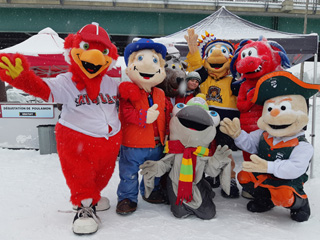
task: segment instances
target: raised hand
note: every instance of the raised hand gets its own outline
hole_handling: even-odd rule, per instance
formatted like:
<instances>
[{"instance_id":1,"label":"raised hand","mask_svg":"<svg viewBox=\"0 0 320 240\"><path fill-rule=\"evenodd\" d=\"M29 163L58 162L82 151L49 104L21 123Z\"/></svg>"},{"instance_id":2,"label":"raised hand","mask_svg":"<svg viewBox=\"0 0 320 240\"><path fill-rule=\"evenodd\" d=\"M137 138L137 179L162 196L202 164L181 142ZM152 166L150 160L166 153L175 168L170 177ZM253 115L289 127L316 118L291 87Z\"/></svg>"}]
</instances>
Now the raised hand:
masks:
<instances>
[{"instance_id":1,"label":"raised hand","mask_svg":"<svg viewBox=\"0 0 320 240\"><path fill-rule=\"evenodd\" d=\"M15 61L15 65L12 64L8 57L4 56L1 57L0 68L8 71L4 72L13 79L17 78L24 69L22 65L22 62L20 58L16 58Z\"/></svg>"},{"instance_id":2,"label":"raised hand","mask_svg":"<svg viewBox=\"0 0 320 240\"><path fill-rule=\"evenodd\" d=\"M238 137L240 135L241 131L240 122L239 118L235 118L232 120L231 120L228 118L224 118L220 123L220 131L226 134L234 139Z\"/></svg>"},{"instance_id":3,"label":"raised hand","mask_svg":"<svg viewBox=\"0 0 320 240\"><path fill-rule=\"evenodd\" d=\"M251 162L249 161L245 161L242 163L242 167L243 171L252 172L267 173L268 167L268 162L265 160L261 158L254 154L250 156Z\"/></svg>"},{"instance_id":4,"label":"raised hand","mask_svg":"<svg viewBox=\"0 0 320 240\"><path fill-rule=\"evenodd\" d=\"M190 54L194 54L194 53L199 50L198 49L197 42L198 36L199 35L195 34L194 28L191 28L187 30L188 35L185 35L184 37L186 40L187 41Z\"/></svg>"},{"instance_id":5,"label":"raised hand","mask_svg":"<svg viewBox=\"0 0 320 240\"><path fill-rule=\"evenodd\" d=\"M232 151L229 149L227 145L224 145L222 148L221 145L218 145L212 158L219 163L219 167L217 168L222 168L231 161L229 157L227 156L231 155Z\"/></svg>"},{"instance_id":6,"label":"raised hand","mask_svg":"<svg viewBox=\"0 0 320 240\"><path fill-rule=\"evenodd\" d=\"M158 117L160 113L157 109L158 108L158 104L154 104L154 105L150 107L147 111L147 116L146 123L149 124L154 122Z\"/></svg>"}]
</instances>

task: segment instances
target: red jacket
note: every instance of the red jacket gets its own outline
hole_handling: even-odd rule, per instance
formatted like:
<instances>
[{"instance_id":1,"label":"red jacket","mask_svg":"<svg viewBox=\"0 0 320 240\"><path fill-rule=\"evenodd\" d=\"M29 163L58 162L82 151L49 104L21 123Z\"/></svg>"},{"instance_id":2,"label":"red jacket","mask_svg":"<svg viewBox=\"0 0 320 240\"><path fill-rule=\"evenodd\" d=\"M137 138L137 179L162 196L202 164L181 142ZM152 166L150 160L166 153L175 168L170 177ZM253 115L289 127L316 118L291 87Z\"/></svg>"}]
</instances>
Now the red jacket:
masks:
<instances>
[{"instance_id":1,"label":"red jacket","mask_svg":"<svg viewBox=\"0 0 320 240\"><path fill-rule=\"evenodd\" d=\"M148 98L148 93L142 89L139 88L136 84L129 82L122 82L119 87L120 99L119 97L120 105L119 116L122 126L123 136L122 145L134 148L154 148L156 144L155 139L157 135L154 131L154 124L147 124L146 121L147 111L149 107ZM156 121L156 126L158 130L158 135L163 146L165 137L168 131L168 123L170 119L169 111L166 111L166 102L164 93L161 89L154 87L151 92L154 104L158 104L158 110L160 113Z\"/></svg>"},{"instance_id":2,"label":"red jacket","mask_svg":"<svg viewBox=\"0 0 320 240\"><path fill-rule=\"evenodd\" d=\"M257 105L251 102L251 100L253 96L255 90L256 82L255 80L245 80L241 85L239 91L238 97L237 100L237 107L240 112L240 118L241 128L248 133L258 129L257 122L260 117L261 117L262 113L263 106Z\"/></svg>"}]
</instances>

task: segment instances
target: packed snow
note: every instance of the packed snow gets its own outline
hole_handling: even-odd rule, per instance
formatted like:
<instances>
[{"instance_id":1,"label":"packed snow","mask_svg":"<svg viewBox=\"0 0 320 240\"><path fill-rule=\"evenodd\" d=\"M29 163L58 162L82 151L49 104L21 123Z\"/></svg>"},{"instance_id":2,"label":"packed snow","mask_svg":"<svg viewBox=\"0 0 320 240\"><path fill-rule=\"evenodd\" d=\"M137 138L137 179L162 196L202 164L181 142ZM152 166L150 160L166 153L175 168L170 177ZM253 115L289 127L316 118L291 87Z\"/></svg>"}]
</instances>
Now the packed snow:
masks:
<instances>
[{"instance_id":1,"label":"packed snow","mask_svg":"<svg viewBox=\"0 0 320 240\"><path fill-rule=\"evenodd\" d=\"M290 219L289 214L290 210L280 207L275 207L271 211L263 213L252 213L246 210L247 199L241 197L237 199L226 199L221 196L219 188L214 189L216 196L214 200L217 212L216 216L210 220L202 220L192 216L182 219L177 219L171 214L169 205L162 204L158 205L147 203L139 195L138 210L131 215L121 216L115 213L117 198L116 192L119 181L118 164L107 187L103 190L102 195L108 197L111 203L111 209L98 213L102 223L97 233L80 237L74 234L71 229L73 218L75 214L69 201L70 194L64 179L57 154L40 155L39 151L33 150L20 150L0 149L0 186L1 192L0 201L3 208L0 223L0 240L19 240L84 239L100 240L105 239L130 239L135 240L156 239L213 239L217 240L236 239L258 239L262 240L271 239L291 240L300 239L314 240L319 239L320 209L320 147L315 147L313 170L313 177L305 185L305 190L308 195L312 212L309 221L301 223L296 222ZM240 170L242 160L241 151L233 152L237 164L236 171ZM306 136L310 141L311 122L310 120ZM315 141L315 146L319 146L320 137L316 134ZM318 98L317 109L317 119L319 119L320 106ZM315 127L319 130L319 120Z\"/></svg>"}]
</instances>

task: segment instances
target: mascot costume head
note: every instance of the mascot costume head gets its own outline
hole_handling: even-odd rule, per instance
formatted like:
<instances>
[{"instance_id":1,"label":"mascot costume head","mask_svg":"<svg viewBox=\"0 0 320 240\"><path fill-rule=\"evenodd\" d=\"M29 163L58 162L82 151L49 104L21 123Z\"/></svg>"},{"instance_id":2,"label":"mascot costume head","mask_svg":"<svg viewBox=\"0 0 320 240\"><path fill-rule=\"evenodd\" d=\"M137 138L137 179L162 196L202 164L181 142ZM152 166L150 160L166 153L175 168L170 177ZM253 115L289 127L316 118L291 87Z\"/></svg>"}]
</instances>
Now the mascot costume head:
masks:
<instances>
[{"instance_id":1,"label":"mascot costume head","mask_svg":"<svg viewBox=\"0 0 320 240\"><path fill-rule=\"evenodd\" d=\"M203 65L209 75L214 79L220 79L230 74L230 64L233 57L234 51L234 46L229 40L217 39L213 34L209 34L206 30L205 35L202 35L202 39L198 39L198 47L200 51L200 54L203 60Z\"/></svg>"},{"instance_id":2,"label":"mascot costume head","mask_svg":"<svg viewBox=\"0 0 320 240\"><path fill-rule=\"evenodd\" d=\"M96 23L92 23L83 27L75 34L69 34L65 40L64 46L66 51L65 56L66 60L70 65L70 70L73 74L73 80L79 90L86 88L88 95L91 100L96 99L99 93L101 80L105 73L113 67L118 57L116 46L111 42L107 32Z\"/></svg>"},{"instance_id":3,"label":"mascot costume head","mask_svg":"<svg viewBox=\"0 0 320 240\"><path fill-rule=\"evenodd\" d=\"M248 80L257 80L264 75L271 72L285 69L290 67L290 62L284 49L281 45L274 41L269 41L261 35L257 41L249 40L245 40L241 41L237 49L231 62L231 71L234 77L236 77L238 72L242 78Z\"/></svg>"}]
</instances>

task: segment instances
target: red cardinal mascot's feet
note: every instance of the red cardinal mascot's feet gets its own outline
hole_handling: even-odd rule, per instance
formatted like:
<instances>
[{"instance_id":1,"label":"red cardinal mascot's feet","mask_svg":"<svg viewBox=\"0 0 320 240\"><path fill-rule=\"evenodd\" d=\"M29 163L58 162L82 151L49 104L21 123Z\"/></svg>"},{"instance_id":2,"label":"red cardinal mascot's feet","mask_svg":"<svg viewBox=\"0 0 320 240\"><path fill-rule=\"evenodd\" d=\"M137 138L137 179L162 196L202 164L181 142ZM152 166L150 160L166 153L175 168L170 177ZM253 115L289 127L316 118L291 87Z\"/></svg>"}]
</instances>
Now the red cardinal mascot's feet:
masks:
<instances>
[{"instance_id":1,"label":"red cardinal mascot's feet","mask_svg":"<svg viewBox=\"0 0 320 240\"><path fill-rule=\"evenodd\" d=\"M117 112L116 103L118 92L118 83L106 74L107 70L111 69L118 57L116 46L112 44L106 31L97 24L93 23L85 26L75 34L70 34L65 40L66 59L70 65L68 73L60 74L55 79L44 80L35 75L29 68L28 64L24 57L18 54L11 56L4 54L0 55L0 78L17 88L21 89L30 94L48 101L63 104L61 116L56 126L56 132L57 148L64 176L71 193L71 203L79 207L73 223L73 231L77 234L88 234L96 232L98 228L98 219L96 215L96 206L101 198L100 193L108 183L113 173L121 141L121 126Z\"/></svg>"}]
</instances>

